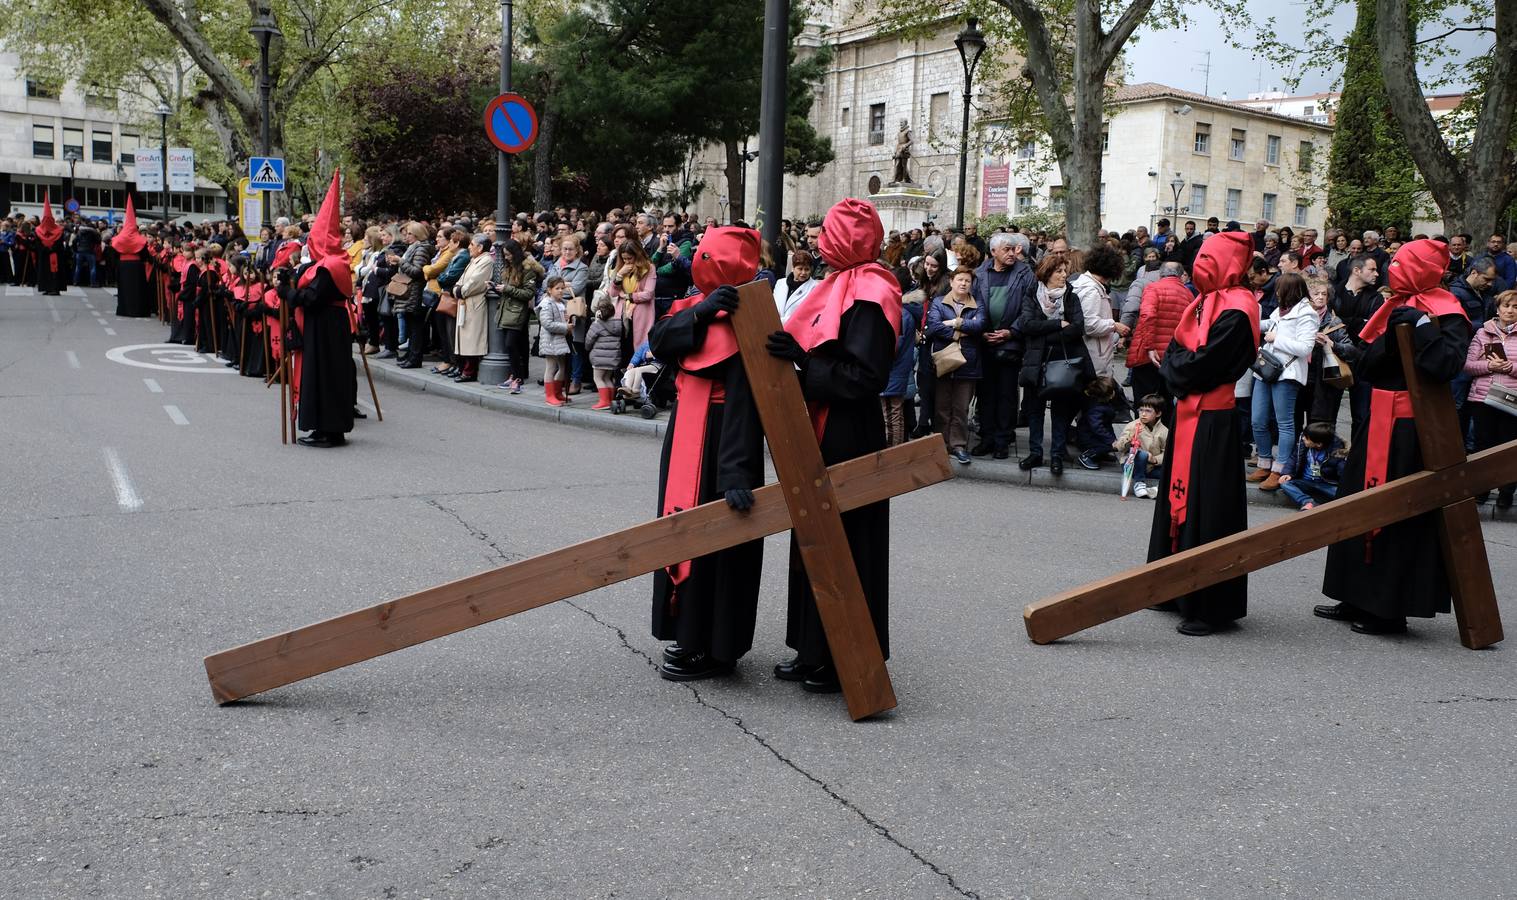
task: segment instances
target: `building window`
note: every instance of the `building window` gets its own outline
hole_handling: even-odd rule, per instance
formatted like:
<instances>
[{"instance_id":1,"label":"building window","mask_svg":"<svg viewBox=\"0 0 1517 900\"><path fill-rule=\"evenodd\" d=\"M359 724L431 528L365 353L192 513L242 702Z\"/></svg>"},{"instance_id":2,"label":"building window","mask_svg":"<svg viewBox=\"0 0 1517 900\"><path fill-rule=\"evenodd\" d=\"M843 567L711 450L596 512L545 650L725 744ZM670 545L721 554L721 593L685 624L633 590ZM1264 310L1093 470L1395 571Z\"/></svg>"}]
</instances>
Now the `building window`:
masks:
<instances>
[{"instance_id":1,"label":"building window","mask_svg":"<svg viewBox=\"0 0 1517 900\"><path fill-rule=\"evenodd\" d=\"M1066 195L1065 188L1060 185L1050 186L1049 193L1049 212L1062 213L1066 210Z\"/></svg>"},{"instance_id":2,"label":"building window","mask_svg":"<svg viewBox=\"0 0 1517 900\"><path fill-rule=\"evenodd\" d=\"M840 127L846 129L850 127L851 107L843 107L841 111L840 120Z\"/></svg>"},{"instance_id":3,"label":"building window","mask_svg":"<svg viewBox=\"0 0 1517 900\"><path fill-rule=\"evenodd\" d=\"M104 163L108 164L114 162L111 131L96 131L92 135L92 153L91 158L93 162Z\"/></svg>"},{"instance_id":4,"label":"building window","mask_svg":"<svg viewBox=\"0 0 1517 900\"><path fill-rule=\"evenodd\" d=\"M932 94L929 101L928 139L932 140L937 138L947 123L949 104L949 96L947 92Z\"/></svg>"},{"instance_id":5,"label":"building window","mask_svg":"<svg viewBox=\"0 0 1517 900\"><path fill-rule=\"evenodd\" d=\"M1227 219L1234 220L1238 219L1240 215L1241 203L1241 189L1228 189L1224 214Z\"/></svg>"},{"instance_id":6,"label":"building window","mask_svg":"<svg viewBox=\"0 0 1517 900\"><path fill-rule=\"evenodd\" d=\"M85 159L84 152L84 133L82 128L74 128L64 127L63 132L63 153L65 157L71 152L80 160Z\"/></svg>"},{"instance_id":7,"label":"building window","mask_svg":"<svg viewBox=\"0 0 1517 900\"><path fill-rule=\"evenodd\" d=\"M1277 201L1277 195L1272 193L1264 193L1262 197L1261 218L1270 221L1274 221L1275 217Z\"/></svg>"},{"instance_id":8,"label":"building window","mask_svg":"<svg viewBox=\"0 0 1517 900\"><path fill-rule=\"evenodd\" d=\"M1199 215L1206 209L1207 193L1207 186L1203 184L1193 184L1191 187L1190 210L1193 215Z\"/></svg>"},{"instance_id":9,"label":"building window","mask_svg":"<svg viewBox=\"0 0 1517 900\"><path fill-rule=\"evenodd\" d=\"M54 131L52 125L33 125L33 157L55 159Z\"/></svg>"},{"instance_id":10,"label":"building window","mask_svg":"<svg viewBox=\"0 0 1517 900\"><path fill-rule=\"evenodd\" d=\"M1315 115L1315 106L1312 104L1306 104L1303 109L1303 116L1308 118Z\"/></svg>"},{"instance_id":11,"label":"building window","mask_svg":"<svg viewBox=\"0 0 1517 900\"><path fill-rule=\"evenodd\" d=\"M1106 207L1105 201L1106 195L1106 185L1104 182L1099 184L1098 193L1098 211L1104 212Z\"/></svg>"},{"instance_id":12,"label":"building window","mask_svg":"<svg viewBox=\"0 0 1517 900\"><path fill-rule=\"evenodd\" d=\"M1033 207L1033 196L1031 188L1016 188L1015 205L1015 210L1018 215L1022 215L1031 211Z\"/></svg>"},{"instance_id":13,"label":"building window","mask_svg":"<svg viewBox=\"0 0 1517 900\"><path fill-rule=\"evenodd\" d=\"M25 83L26 97L41 99L57 99L59 95L58 85L30 78L26 78Z\"/></svg>"},{"instance_id":14,"label":"building window","mask_svg":"<svg viewBox=\"0 0 1517 900\"><path fill-rule=\"evenodd\" d=\"M1101 138L1101 152L1104 154L1109 152L1109 143L1110 137L1109 128L1103 128Z\"/></svg>"},{"instance_id":15,"label":"building window","mask_svg":"<svg viewBox=\"0 0 1517 900\"><path fill-rule=\"evenodd\" d=\"M1299 146L1298 167L1298 171L1307 172L1311 170L1314 157L1314 144L1310 141L1301 141Z\"/></svg>"},{"instance_id":16,"label":"building window","mask_svg":"<svg viewBox=\"0 0 1517 900\"><path fill-rule=\"evenodd\" d=\"M1279 136L1272 135L1267 136L1266 155L1266 165L1273 166L1278 166L1280 162L1281 139Z\"/></svg>"},{"instance_id":17,"label":"building window","mask_svg":"<svg viewBox=\"0 0 1517 900\"><path fill-rule=\"evenodd\" d=\"M120 152L119 163L130 165L135 165L135 151L140 145L140 141L138 136L134 134L128 134L123 132L120 141Z\"/></svg>"},{"instance_id":18,"label":"building window","mask_svg":"<svg viewBox=\"0 0 1517 900\"><path fill-rule=\"evenodd\" d=\"M1016 153L1016 159L1024 161L1035 159L1036 148L1034 142L1030 141L1023 141L1018 145Z\"/></svg>"},{"instance_id":19,"label":"building window","mask_svg":"<svg viewBox=\"0 0 1517 900\"><path fill-rule=\"evenodd\" d=\"M1308 207L1305 203L1297 202L1294 208L1294 217L1293 222L1295 226L1302 227L1307 226Z\"/></svg>"},{"instance_id":20,"label":"building window","mask_svg":"<svg viewBox=\"0 0 1517 900\"><path fill-rule=\"evenodd\" d=\"M1240 161L1244 159L1246 147L1246 131L1239 129L1233 129L1231 133L1230 150L1230 159Z\"/></svg>"},{"instance_id":21,"label":"building window","mask_svg":"<svg viewBox=\"0 0 1517 900\"><path fill-rule=\"evenodd\" d=\"M885 104L879 103L870 105L869 116L869 145L883 145L885 137Z\"/></svg>"},{"instance_id":22,"label":"building window","mask_svg":"<svg viewBox=\"0 0 1517 900\"><path fill-rule=\"evenodd\" d=\"M1211 133L1209 124L1197 124L1194 139L1193 152L1199 154L1210 155L1210 141Z\"/></svg>"}]
</instances>

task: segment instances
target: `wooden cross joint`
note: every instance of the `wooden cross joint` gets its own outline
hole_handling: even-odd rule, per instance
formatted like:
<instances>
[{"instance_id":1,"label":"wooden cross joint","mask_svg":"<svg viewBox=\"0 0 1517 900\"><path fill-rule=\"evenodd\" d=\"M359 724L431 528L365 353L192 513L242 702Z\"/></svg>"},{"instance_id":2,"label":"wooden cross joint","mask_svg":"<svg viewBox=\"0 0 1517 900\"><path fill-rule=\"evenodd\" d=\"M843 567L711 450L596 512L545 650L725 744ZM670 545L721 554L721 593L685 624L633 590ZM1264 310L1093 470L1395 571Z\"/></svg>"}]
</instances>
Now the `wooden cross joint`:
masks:
<instances>
[{"instance_id":1,"label":"wooden cross joint","mask_svg":"<svg viewBox=\"0 0 1517 900\"><path fill-rule=\"evenodd\" d=\"M1426 470L1318 506L1312 510L1214 541L1026 606L1023 619L1030 640L1045 644L1094 626L1353 537L1430 512L1438 512L1440 542L1462 645L1476 650L1503 640L1503 630L1473 495L1517 481L1517 440L1465 458L1463 438L1447 385L1431 382L1414 365L1410 325L1399 325L1397 337Z\"/></svg>"},{"instance_id":2,"label":"wooden cross joint","mask_svg":"<svg viewBox=\"0 0 1517 900\"><path fill-rule=\"evenodd\" d=\"M732 322L780 482L756 489L753 509L739 514L719 500L584 542L208 656L204 662L215 700L223 704L696 558L793 528L852 719L858 720L894 707L895 699L839 514L952 478L943 441L936 435L825 468L792 364L769 355L764 342L781 325L768 284L757 281L740 289L741 305Z\"/></svg>"}]
</instances>

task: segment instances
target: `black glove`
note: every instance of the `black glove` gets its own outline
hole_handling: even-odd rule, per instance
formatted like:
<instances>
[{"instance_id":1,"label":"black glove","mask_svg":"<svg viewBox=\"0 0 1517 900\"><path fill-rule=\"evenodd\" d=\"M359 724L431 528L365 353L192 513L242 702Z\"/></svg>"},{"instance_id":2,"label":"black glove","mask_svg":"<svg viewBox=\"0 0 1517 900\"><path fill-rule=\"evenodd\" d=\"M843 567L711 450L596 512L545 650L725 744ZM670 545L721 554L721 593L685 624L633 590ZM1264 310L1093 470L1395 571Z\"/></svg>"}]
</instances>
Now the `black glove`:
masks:
<instances>
[{"instance_id":1,"label":"black glove","mask_svg":"<svg viewBox=\"0 0 1517 900\"><path fill-rule=\"evenodd\" d=\"M715 319L719 312L726 312L730 314L738 308L739 302L739 296L736 289L729 285L722 285L694 306L693 311L698 322L708 323Z\"/></svg>"},{"instance_id":2,"label":"black glove","mask_svg":"<svg viewBox=\"0 0 1517 900\"><path fill-rule=\"evenodd\" d=\"M1389 318L1389 326L1394 327L1401 324L1408 324L1416 327L1420 320L1427 315L1422 309L1411 305L1401 305L1392 311Z\"/></svg>"},{"instance_id":3,"label":"black glove","mask_svg":"<svg viewBox=\"0 0 1517 900\"><path fill-rule=\"evenodd\" d=\"M768 338L766 345L768 351L772 356L798 364L805 360L807 354L800 346L794 337L784 330L773 332Z\"/></svg>"},{"instance_id":4,"label":"black glove","mask_svg":"<svg viewBox=\"0 0 1517 900\"><path fill-rule=\"evenodd\" d=\"M746 511L752 508L754 504L754 497L752 491L742 488L736 488L725 491L725 500L729 507L738 511Z\"/></svg>"}]
</instances>

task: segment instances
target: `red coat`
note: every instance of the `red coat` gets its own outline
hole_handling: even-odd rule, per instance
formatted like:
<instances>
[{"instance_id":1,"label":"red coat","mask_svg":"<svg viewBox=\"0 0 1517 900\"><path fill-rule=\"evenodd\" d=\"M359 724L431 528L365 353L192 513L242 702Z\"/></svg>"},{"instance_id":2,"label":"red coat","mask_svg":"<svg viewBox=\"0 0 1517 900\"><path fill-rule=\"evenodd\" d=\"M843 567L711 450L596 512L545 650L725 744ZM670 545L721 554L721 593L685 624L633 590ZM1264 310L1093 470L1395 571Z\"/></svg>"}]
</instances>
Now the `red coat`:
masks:
<instances>
[{"instance_id":1,"label":"red coat","mask_svg":"<svg viewBox=\"0 0 1517 900\"><path fill-rule=\"evenodd\" d=\"M1145 285L1138 320L1133 331L1127 355L1127 366L1150 365L1147 354L1150 350L1163 357L1185 310L1196 299L1180 278L1164 277Z\"/></svg>"}]
</instances>

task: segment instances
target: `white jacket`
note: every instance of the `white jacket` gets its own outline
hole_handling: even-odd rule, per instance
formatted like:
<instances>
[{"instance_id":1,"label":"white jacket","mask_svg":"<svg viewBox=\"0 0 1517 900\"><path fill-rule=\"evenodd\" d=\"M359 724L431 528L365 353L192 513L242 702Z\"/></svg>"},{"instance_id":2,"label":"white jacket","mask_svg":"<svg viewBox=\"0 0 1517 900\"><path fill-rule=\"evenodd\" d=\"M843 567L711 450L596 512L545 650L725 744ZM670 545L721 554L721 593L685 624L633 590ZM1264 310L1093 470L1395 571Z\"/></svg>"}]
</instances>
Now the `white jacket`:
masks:
<instances>
[{"instance_id":1,"label":"white jacket","mask_svg":"<svg viewBox=\"0 0 1517 900\"><path fill-rule=\"evenodd\" d=\"M1321 319L1309 302L1302 298L1282 317L1278 307L1262 325L1262 334L1275 333L1275 341L1260 345L1269 349L1285 366L1280 380L1304 385L1307 381L1309 363Z\"/></svg>"},{"instance_id":2,"label":"white jacket","mask_svg":"<svg viewBox=\"0 0 1517 900\"><path fill-rule=\"evenodd\" d=\"M1116 323L1112 316L1112 309L1108 289L1088 273L1082 273L1072 282L1071 287L1079 298L1084 322L1084 341L1095 369L1095 375L1112 375L1112 361L1115 349L1116 337L1114 331Z\"/></svg>"},{"instance_id":3,"label":"white jacket","mask_svg":"<svg viewBox=\"0 0 1517 900\"><path fill-rule=\"evenodd\" d=\"M794 292L790 292L787 279L781 277L776 283L774 290L774 298L781 317L782 324L787 322L793 312L813 289L819 283L817 279L811 278L797 286Z\"/></svg>"}]
</instances>

